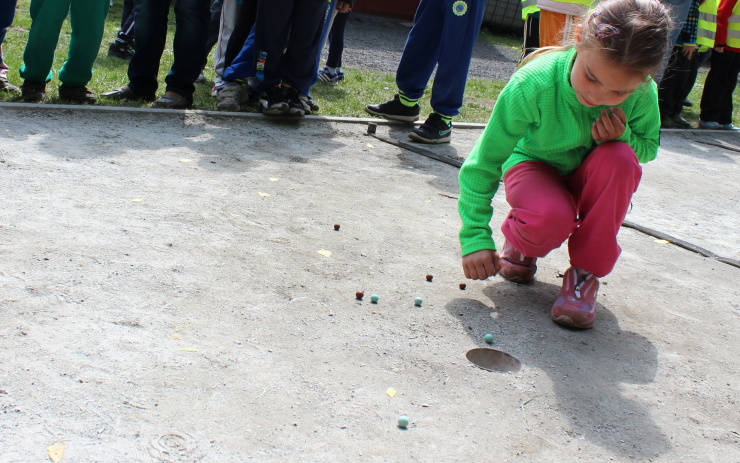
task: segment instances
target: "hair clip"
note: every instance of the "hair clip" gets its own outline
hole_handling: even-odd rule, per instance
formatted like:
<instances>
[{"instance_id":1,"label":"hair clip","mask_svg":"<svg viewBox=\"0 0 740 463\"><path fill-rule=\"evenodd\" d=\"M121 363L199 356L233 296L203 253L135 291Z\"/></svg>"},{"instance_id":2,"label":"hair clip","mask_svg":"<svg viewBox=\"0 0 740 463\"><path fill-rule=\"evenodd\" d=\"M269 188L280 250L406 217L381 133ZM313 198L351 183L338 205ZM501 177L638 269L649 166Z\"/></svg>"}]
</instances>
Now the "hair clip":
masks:
<instances>
[{"instance_id":1,"label":"hair clip","mask_svg":"<svg viewBox=\"0 0 740 463\"><path fill-rule=\"evenodd\" d=\"M596 26L595 31L595 37L602 39L616 35L620 33L619 29L609 24L601 23Z\"/></svg>"},{"instance_id":2,"label":"hair clip","mask_svg":"<svg viewBox=\"0 0 740 463\"><path fill-rule=\"evenodd\" d=\"M589 19L593 19L593 18L598 16L601 14L601 10L598 8L594 10L593 11L590 16Z\"/></svg>"}]
</instances>

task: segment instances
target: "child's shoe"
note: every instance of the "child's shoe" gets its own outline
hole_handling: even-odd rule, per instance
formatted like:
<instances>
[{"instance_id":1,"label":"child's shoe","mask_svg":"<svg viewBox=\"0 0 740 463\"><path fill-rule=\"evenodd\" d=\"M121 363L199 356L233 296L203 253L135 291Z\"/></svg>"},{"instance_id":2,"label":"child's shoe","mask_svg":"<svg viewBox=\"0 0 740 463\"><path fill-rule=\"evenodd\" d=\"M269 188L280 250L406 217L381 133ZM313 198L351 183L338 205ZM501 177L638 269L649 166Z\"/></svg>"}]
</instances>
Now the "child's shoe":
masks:
<instances>
[{"instance_id":1,"label":"child's shoe","mask_svg":"<svg viewBox=\"0 0 740 463\"><path fill-rule=\"evenodd\" d=\"M721 127L723 130L740 131L740 128L737 127L730 123L731 124L721 124Z\"/></svg>"},{"instance_id":2,"label":"child's shoe","mask_svg":"<svg viewBox=\"0 0 740 463\"><path fill-rule=\"evenodd\" d=\"M282 87L277 86L269 88L262 92L259 102L261 111L267 115L287 115L289 112L289 106Z\"/></svg>"},{"instance_id":3,"label":"child's shoe","mask_svg":"<svg viewBox=\"0 0 740 463\"><path fill-rule=\"evenodd\" d=\"M21 93L22 91L21 100L30 103L36 103L40 102L44 100L46 96L45 88L46 84L41 82L35 82L26 80L21 86Z\"/></svg>"},{"instance_id":4,"label":"child's shoe","mask_svg":"<svg viewBox=\"0 0 740 463\"><path fill-rule=\"evenodd\" d=\"M318 79L323 82L330 85L337 85L340 80L337 71L332 71L325 65L318 73Z\"/></svg>"},{"instance_id":5,"label":"child's shoe","mask_svg":"<svg viewBox=\"0 0 740 463\"><path fill-rule=\"evenodd\" d=\"M715 130L721 130L722 126L717 122L711 121L705 121L699 120L698 128L700 129Z\"/></svg>"},{"instance_id":6,"label":"child's shoe","mask_svg":"<svg viewBox=\"0 0 740 463\"><path fill-rule=\"evenodd\" d=\"M449 143L451 140L452 124L444 122L438 113L432 113L423 124L409 133L409 138L415 141L423 143L432 144Z\"/></svg>"},{"instance_id":7,"label":"child's shoe","mask_svg":"<svg viewBox=\"0 0 740 463\"><path fill-rule=\"evenodd\" d=\"M308 95L304 94L300 94L299 97L304 107L305 115L310 115L318 112L320 108L318 104Z\"/></svg>"},{"instance_id":8,"label":"child's shoe","mask_svg":"<svg viewBox=\"0 0 740 463\"><path fill-rule=\"evenodd\" d=\"M228 82L218 93L218 102L217 109L223 111L238 111L242 102L246 96L246 88L238 82Z\"/></svg>"},{"instance_id":9,"label":"child's shoe","mask_svg":"<svg viewBox=\"0 0 740 463\"><path fill-rule=\"evenodd\" d=\"M305 114L305 108L303 102L300 97L299 92L293 87L287 87L285 91L286 100L288 105L288 114L291 116L303 117Z\"/></svg>"},{"instance_id":10,"label":"child's shoe","mask_svg":"<svg viewBox=\"0 0 740 463\"><path fill-rule=\"evenodd\" d=\"M521 253L505 239L500 255L500 263L501 267L499 274L508 280L518 283L530 283L534 280L534 276L537 270L536 261L537 257L528 257Z\"/></svg>"},{"instance_id":11,"label":"child's shoe","mask_svg":"<svg viewBox=\"0 0 740 463\"><path fill-rule=\"evenodd\" d=\"M592 328L595 320L596 312L596 299L600 281L594 275L589 273L584 277L579 278L578 269L572 266L563 275L563 284L560 293L551 310L551 318L556 323L566 326L583 329Z\"/></svg>"},{"instance_id":12,"label":"child's shoe","mask_svg":"<svg viewBox=\"0 0 740 463\"><path fill-rule=\"evenodd\" d=\"M84 86L68 86L64 84L59 86L59 98L64 101L81 104L96 104L97 100L94 92L89 90Z\"/></svg>"},{"instance_id":13,"label":"child's shoe","mask_svg":"<svg viewBox=\"0 0 740 463\"><path fill-rule=\"evenodd\" d=\"M338 80L339 81L343 81L345 78L345 74L339 67L337 69L336 67L336 72Z\"/></svg>"},{"instance_id":14,"label":"child's shoe","mask_svg":"<svg viewBox=\"0 0 740 463\"><path fill-rule=\"evenodd\" d=\"M419 119L420 107L418 103L410 107L401 103L399 95L397 93L392 100L376 105L367 105L365 111L369 114L399 121L412 122Z\"/></svg>"},{"instance_id":15,"label":"child's shoe","mask_svg":"<svg viewBox=\"0 0 740 463\"><path fill-rule=\"evenodd\" d=\"M5 74L0 74L0 92L11 92L16 93L20 92L20 88L14 85L10 84Z\"/></svg>"}]
</instances>

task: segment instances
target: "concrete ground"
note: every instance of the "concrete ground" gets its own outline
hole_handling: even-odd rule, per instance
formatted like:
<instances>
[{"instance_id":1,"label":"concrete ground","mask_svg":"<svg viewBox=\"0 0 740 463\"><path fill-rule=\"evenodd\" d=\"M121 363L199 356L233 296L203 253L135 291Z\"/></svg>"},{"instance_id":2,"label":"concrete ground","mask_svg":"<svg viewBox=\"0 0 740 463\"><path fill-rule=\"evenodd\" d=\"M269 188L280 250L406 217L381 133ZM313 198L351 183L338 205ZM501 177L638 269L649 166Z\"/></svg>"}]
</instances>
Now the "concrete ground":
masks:
<instances>
[{"instance_id":1,"label":"concrete ground","mask_svg":"<svg viewBox=\"0 0 740 463\"><path fill-rule=\"evenodd\" d=\"M39 107L4 104L0 136L0 298L0 462L228 462L585 461L740 462L739 407L740 269L625 227L620 233L623 254L614 272L602 281L595 329L568 331L550 322L549 311L568 263L565 246L541 261L536 283L524 287L498 279L463 283L457 239L457 169L366 135L366 124L311 118L294 123L192 112ZM735 260L740 257L738 135L715 132L666 132L658 159L647 165L628 220ZM486 346L484 334L494 334L493 347L518 358L522 369L508 374L474 367L464 356L469 349ZM456 128L452 145L426 148L452 158L464 158L481 130ZM377 136L405 142L406 128L380 125ZM507 207L500 194L494 199L496 236ZM409 416L408 429L396 427L399 415Z\"/></svg>"}]
</instances>

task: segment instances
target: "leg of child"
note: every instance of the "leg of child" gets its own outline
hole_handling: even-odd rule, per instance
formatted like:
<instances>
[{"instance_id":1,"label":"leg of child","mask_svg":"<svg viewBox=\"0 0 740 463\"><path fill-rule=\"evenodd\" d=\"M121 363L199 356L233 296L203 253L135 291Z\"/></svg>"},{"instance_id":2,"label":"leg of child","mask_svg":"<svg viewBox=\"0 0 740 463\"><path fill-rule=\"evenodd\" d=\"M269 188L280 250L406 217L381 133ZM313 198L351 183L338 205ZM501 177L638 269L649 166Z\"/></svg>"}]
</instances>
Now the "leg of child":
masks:
<instances>
[{"instance_id":1,"label":"leg of child","mask_svg":"<svg viewBox=\"0 0 740 463\"><path fill-rule=\"evenodd\" d=\"M24 80L39 83L48 82L52 76L51 70L55 51L62 25L70 9L70 1L32 0L30 7L30 14L32 21L24 54L24 63L19 70L21 76Z\"/></svg>"},{"instance_id":2,"label":"leg of child","mask_svg":"<svg viewBox=\"0 0 740 463\"><path fill-rule=\"evenodd\" d=\"M521 253L530 257L544 257L552 250L558 247L575 231L577 226L575 201L564 180L558 173L556 168L540 162L524 162L516 165L507 171L504 182L507 202L513 207L502 225L501 229L508 242Z\"/></svg>"},{"instance_id":3,"label":"leg of child","mask_svg":"<svg viewBox=\"0 0 740 463\"><path fill-rule=\"evenodd\" d=\"M568 244L571 264L592 273L597 277L603 277L611 272L621 252L617 239L617 235L627 213L631 199L640 182L642 171L635 154L630 146L622 142L608 142L600 145L589 154L579 168L565 179L576 201L580 224L575 232L570 236Z\"/></svg>"},{"instance_id":4,"label":"leg of child","mask_svg":"<svg viewBox=\"0 0 740 463\"><path fill-rule=\"evenodd\" d=\"M101 2L97 0L71 0L70 21L72 29L67 60L63 65L59 73L59 79L65 86L72 87L84 86L91 80L93 64L98 54L104 31L105 20L109 7L109 2Z\"/></svg>"}]
</instances>

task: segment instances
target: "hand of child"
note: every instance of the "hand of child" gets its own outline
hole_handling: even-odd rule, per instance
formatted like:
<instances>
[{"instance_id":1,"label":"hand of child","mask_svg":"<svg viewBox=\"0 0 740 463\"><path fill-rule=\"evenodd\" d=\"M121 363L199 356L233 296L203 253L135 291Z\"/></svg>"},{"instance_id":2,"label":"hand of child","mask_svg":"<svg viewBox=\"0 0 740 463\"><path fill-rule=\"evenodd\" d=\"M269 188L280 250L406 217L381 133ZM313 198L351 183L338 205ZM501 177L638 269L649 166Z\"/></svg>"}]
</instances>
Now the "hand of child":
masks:
<instances>
[{"instance_id":1,"label":"hand of child","mask_svg":"<svg viewBox=\"0 0 740 463\"><path fill-rule=\"evenodd\" d=\"M626 116L622 109L618 107L612 107L607 111L606 109L602 110L602 114L598 117L592 126L592 136L596 142L605 142L619 138L625 131Z\"/></svg>"},{"instance_id":2,"label":"hand of child","mask_svg":"<svg viewBox=\"0 0 740 463\"><path fill-rule=\"evenodd\" d=\"M497 252L493 250L482 250L467 255L463 257L462 262L464 273L466 278L477 280L484 280L497 274L500 269L499 256Z\"/></svg>"},{"instance_id":3,"label":"hand of child","mask_svg":"<svg viewBox=\"0 0 740 463\"><path fill-rule=\"evenodd\" d=\"M351 9L350 4L341 0L337 2L336 6L336 10L341 13L345 13L350 11Z\"/></svg>"}]
</instances>

